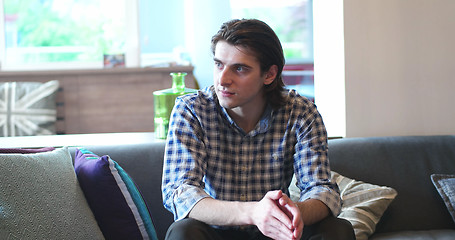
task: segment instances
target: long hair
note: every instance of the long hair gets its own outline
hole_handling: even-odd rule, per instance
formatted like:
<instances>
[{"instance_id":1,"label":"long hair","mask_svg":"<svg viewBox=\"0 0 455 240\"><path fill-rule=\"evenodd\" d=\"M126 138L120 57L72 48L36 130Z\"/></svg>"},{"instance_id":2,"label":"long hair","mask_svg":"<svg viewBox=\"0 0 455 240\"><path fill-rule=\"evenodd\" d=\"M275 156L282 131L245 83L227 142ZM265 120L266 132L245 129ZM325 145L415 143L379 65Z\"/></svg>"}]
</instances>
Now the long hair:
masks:
<instances>
[{"instance_id":1,"label":"long hair","mask_svg":"<svg viewBox=\"0 0 455 240\"><path fill-rule=\"evenodd\" d=\"M273 30L265 23L256 19L236 19L223 23L219 31L212 37L211 44L212 53L215 54L215 50L216 46L219 41L225 41L230 44L236 46L241 46L249 50L258 60L260 64L261 74L265 74L273 65L277 65L278 69L276 77L271 84L264 85L266 99L274 109L279 108L284 102L284 98L282 93L284 89L284 84L282 78L282 72L285 62L282 46L279 39Z\"/></svg>"}]
</instances>

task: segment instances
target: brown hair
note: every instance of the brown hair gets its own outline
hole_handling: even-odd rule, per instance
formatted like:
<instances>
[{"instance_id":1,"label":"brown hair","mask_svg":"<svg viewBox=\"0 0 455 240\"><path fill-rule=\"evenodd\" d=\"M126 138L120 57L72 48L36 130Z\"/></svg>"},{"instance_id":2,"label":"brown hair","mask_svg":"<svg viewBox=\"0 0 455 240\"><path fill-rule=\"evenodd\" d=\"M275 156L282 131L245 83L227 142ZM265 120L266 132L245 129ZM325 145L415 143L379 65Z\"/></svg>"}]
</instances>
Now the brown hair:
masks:
<instances>
[{"instance_id":1,"label":"brown hair","mask_svg":"<svg viewBox=\"0 0 455 240\"><path fill-rule=\"evenodd\" d=\"M236 46L241 46L247 49L253 53L260 63L261 74L263 74L269 70L271 66L276 65L278 68L277 75L272 84L264 85L266 98L270 105L275 109L279 107L283 104L284 100L282 93L284 89L284 85L281 74L285 63L284 55L280 41L274 31L265 23L259 20L253 19L236 19L223 23L219 31L212 37L211 44L212 53L215 54L215 50L216 46L219 41L225 41L230 44Z\"/></svg>"}]
</instances>

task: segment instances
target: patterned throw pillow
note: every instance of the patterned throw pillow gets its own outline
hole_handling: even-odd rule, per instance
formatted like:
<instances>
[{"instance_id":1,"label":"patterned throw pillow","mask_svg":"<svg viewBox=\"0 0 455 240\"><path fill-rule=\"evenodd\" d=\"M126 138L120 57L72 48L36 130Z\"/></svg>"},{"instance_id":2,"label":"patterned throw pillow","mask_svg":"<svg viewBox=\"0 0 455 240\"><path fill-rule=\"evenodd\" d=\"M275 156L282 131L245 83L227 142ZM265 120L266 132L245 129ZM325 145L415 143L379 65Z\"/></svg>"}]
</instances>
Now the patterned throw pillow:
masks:
<instances>
[{"instance_id":1,"label":"patterned throw pillow","mask_svg":"<svg viewBox=\"0 0 455 240\"><path fill-rule=\"evenodd\" d=\"M343 203L340 215L337 217L344 218L352 223L357 240L366 240L375 231L376 225L389 205L397 195L397 192L393 188L375 185L354 180L341 175L333 171L331 173L331 181L337 183L340 189L340 193ZM293 201L297 201L299 199L300 191L295 184L296 182L295 175L289 188L290 196Z\"/></svg>"},{"instance_id":2,"label":"patterned throw pillow","mask_svg":"<svg viewBox=\"0 0 455 240\"><path fill-rule=\"evenodd\" d=\"M74 171L71 157L67 148L59 148L52 151L33 154L0 154L0 239L103 239L102 233L86 201L83 193L79 185Z\"/></svg>"},{"instance_id":3,"label":"patterned throw pillow","mask_svg":"<svg viewBox=\"0 0 455 240\"><path fill-rule=\"evenodd\" d=\"M35 82L8 82L0 83L0 137L15 136L46 135L55 134L56 110L56 93L60 84L56 79L45 83Z\"/></svg>"},{"instance_id":4,"label":"patterned throw pillow","mask_svg":"<svg viewBox=\"0 0 455 240\"><path fill-rule=\"evenodd\" d=\"M448 210L451 215L454 222L455 222L455 175L443 174L431 174L431 179L433 183L444 202Z\"/></svg>"},{"instance_id":5,"label":"patterned throw pillow","mask_svg":"<svg viewBox=\"0 0 455 240\"><path fill-rule=\"evenodd\" d=\"M79 181L86 198L106 239L150 239L154 240L158 239L153 225L149 211L143 198L133 181L123 169L119 165L107 155L100 157L86 149L80 148L76 149L74 167Z\"/></svg>"},{"instance_id":6,"label":"patterned throw pillow","mask_svg":"<svg viewBox=\"0 0 455 240\"><path fill-rule=\"evenodd\" d=\"M341 175L335 172L332 172L332 181L336 182L340 188L340 192L343 203L341 212L339 217L350 221L353 226L356 237L357 240L367 240L370 235L376 230L376 225L391 202L395 199L397 192L392 188L383 186L379 186L354 180Z\"/></svg>"}]
</instances>

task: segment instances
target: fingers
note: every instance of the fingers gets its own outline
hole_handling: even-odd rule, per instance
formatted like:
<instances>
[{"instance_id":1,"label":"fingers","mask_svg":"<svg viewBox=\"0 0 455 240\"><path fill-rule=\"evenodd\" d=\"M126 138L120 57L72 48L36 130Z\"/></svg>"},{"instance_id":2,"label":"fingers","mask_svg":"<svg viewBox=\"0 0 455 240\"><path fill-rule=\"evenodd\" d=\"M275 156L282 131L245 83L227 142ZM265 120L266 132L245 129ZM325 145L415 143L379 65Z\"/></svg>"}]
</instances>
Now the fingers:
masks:
<instances>
[{"instance_id":1,"label":"fingers","mask_svg":"<svg viewBox=\"0 0 455 240\"><path fill-rule=\"evenodd\" d=\"M292 221L290 217L282 210L280 206L279 201L285 195L280 191L271 191L266 194L262 200L257 203L254 210L254 214L255 224L263 234L274 239L294 239L294 233Z\"/></svg>"},{"instance_id":2,"label":"fingers","mask_svg":"<svg viewBox=\"0 0 455 240\"><path fill-rule=\"evenodd\" d=\"M294 225L295 221L299 220L300 216L300 211L298 207L290 198L283 194L283 197L278 200L280 201L278 201L281 208L292 220Z\"/></svg>"},{"instance_id":3,"label":"fingers","mask_svg":"<svg viewBox=\"0 0 455 240\"><path fill-rule=\"evenodd\" d=\"M263 197L266 198L276 201L278 200L284 195L282 191L280 190L274 190L276 191L271 191L267 192L265 196Z\"/></svg>"},{"instance_id":4,"label":"fingers","mask_svg":"<svg viewBox=\"0 0 455 240\"><path fill-rule=\"evenodd\" d=\"M282 199L281 197L278 202L282 211L286 213L292 221L293 231L294 237L299 240L302 234L304 225L299 208L287 195L283 194L283 195Z\"/></svg>"},{"instance_id":5,"label":"fingers","mask_svg":"<svg viewBox=\"0 0 455 240\"><path fill-rule=\"evenodd\" d=\"M280 226L279 223L270 223L272 224L265 225L264 228L258 227L261 232L266 236L273 239L285 239L289 240L294 239L294 232L287 228L288 227Z\"/></svg>"},{"instance_id":6,"label":"fingers","mask_svg":"<svg viewBox=\"0 0 455 240\"><path fill-rule=\"evenodd\" d=\"M269 215L273 217L278 220L281 224L285 225L288 229L292 229L292 224L291 217L286 214L281 208L278 203L279 201L284 195L281 190L277 190L279 191L272 191L268 192L264 198L264 200L271 200L268 202L270 205L270 211Z\"/></svg>"}]
</instances>

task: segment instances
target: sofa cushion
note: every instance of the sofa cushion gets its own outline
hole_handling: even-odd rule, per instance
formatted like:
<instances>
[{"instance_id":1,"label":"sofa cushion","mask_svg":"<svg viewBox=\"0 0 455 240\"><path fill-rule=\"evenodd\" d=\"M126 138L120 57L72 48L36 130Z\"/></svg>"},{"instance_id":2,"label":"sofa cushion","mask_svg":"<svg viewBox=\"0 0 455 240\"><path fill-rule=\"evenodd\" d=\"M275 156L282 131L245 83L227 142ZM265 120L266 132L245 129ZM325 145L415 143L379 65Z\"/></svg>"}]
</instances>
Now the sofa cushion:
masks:
<instances>
[{"instance_id":1,"label":"sofa cushion","mask_svg":"<svg viewBox=\"0 0 455 240\"><path fill-rule=\"evenodd\" d=\"M353 226L357 240L367 240L370 235L375 231L376 225L391 202L395 199L397 192L392 188L383 186L379 186L348 178L332 171L332 181L337 183L340 189L340 193L343 203L341 212L339 217L350 221Z\"/></svg>"},{"instance_id":2,"label":"sofa cushion","mask_svg":"<svg viewBox=\"0 0 455 240\"><path fill-rule=\"evenodd\" d=\"M55 134L56 110L56 95L59 85L58 80L55 80L44 83L36 82L10 82L0 83L0 136L19 136L46 135Z\"/></svg>"},{"instance_id":3,"label":"sofa cushion","mask_svg":"<svg viewBox=\"0 0 455 240\"><path fill-rule=\"evenodd\" d=\"M438 192L442 198L446 206L454 221L455 223L455 175L447 174L431 174L431 179Z\"/></svg>"},{"instance_id":4,"label":"sofa cushion","mask_svg":"<svg viewBox=\"0 0 455 240\"><path fill-rule=\"evenodd\" d=\"M74 162L75 170L83 191L99 225L104 235L108 239L157 239L156 233L151 218L149 211L141 194L132 179L123 169L119 164L106 155L101 157L86 149L80 148L75 150L75 157Z\"/></svg>"},{"instance_id":5,"label":"sofa cushion","mask_svg":"<svg viewBox=\"0 0 455 240\"><path fill-rule=\"evenodd\" d=\"M67 148L59 148L52 151L33 154L0 154L0 239L104 239L102 234L78 184L74 171L70 155Z\"/></svg>"}]
</instances>

